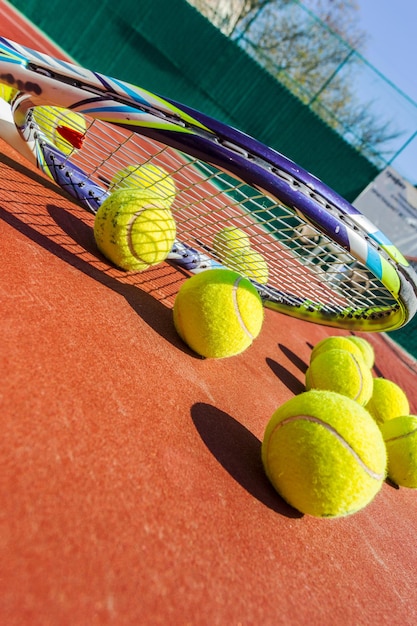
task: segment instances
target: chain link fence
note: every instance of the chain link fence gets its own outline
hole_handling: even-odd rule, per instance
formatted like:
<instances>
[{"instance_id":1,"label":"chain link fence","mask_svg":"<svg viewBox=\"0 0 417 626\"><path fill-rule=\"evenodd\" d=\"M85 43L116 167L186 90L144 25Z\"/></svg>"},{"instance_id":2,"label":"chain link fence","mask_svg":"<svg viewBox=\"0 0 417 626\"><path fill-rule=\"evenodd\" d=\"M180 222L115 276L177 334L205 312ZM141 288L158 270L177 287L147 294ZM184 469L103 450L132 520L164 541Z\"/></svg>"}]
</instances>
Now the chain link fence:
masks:
<instances>
[{"instance_id":1,"label":"chain link fence","mask_svg":"<svg viewBox=\"0 0 417 626\"><path fill-rule=\"evenodd\" d=\"M245 0L187 0L226 35L233 40L264 68L341 136L379 169L391 165L413 184L417 184L417 103L399 89L373 66L366 59L297 0L259 2L258 10L245 19L239 19Z\"/></svg>"}]
</instances>

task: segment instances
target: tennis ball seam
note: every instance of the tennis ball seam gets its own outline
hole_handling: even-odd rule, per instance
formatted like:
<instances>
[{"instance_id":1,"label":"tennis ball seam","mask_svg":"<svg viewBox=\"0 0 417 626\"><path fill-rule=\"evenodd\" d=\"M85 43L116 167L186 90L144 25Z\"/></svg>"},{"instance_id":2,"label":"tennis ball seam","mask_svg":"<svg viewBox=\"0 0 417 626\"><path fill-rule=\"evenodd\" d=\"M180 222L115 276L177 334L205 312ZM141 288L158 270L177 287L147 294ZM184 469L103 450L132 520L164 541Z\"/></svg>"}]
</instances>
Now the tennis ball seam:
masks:
<instances>
[{"instance_id":1,"label":"tennis ball seam","mask_svg":"<svg viewBox=\"0 0 417 626\"><path fill-rule=\"evenodd\" d=\"M127 235L127 241L129 250L133 257L144 264L149 266L149 263L142 257L137 253L134 247L132 237L132 233L135 222L141 215L144 211L149 210L155 210L155 205L149 204L142 207L137 212L133 214L128 224Z\"/></svg>"},{"instance_id":2,"label":"tennis ball seam","mask_svg":"<svg viewBox=\"0 0 417 626\"><path fill-rule=\"evenodd\" d=\"M268 441L267 458L269 458L269 445L276 431L286 424L296 421L300 419L315 423L326 429L337 438L337 439L354 458L368 475L378 481L385 479L385 474L379 474L366 465L366 464L357 453L344 438L333 426L314 416L308 415L295 415L284 419L278 423L271 433Z\"/></svg>"},{"instance_id":3,"label":"tennis ball seam","mask_svg":"<svg viewBox=\"0 0 417 626\"><path fill-rule=\"evenodd\" d=\"M233 285L232 291L232 295L233 303L237 318L240 325L242 329L252 341L254 337L246 325L244 321L239 307L238 298L238 293L239 285L243 278L239 276L236 279Z\"/></svg>"},{"instance_id":4,"label":"tennis ball seam","mask_svg":"<svg viewBox=\"0 0 417 626\"><path fill-rule=\"evenodd\" d=\"M358 373L359 377L360 384L359 385L359 389L354 399L357 400L360 396L363 390L363 377L361 367L354 354L349 353L351 357L352 358Z\"/></svg>"},{"instance_id":5,"label":"tennis ball seam","mask_svg":"<svg viewBox=\"0 0 417 626\"><path fill-rule=\"evenodd\" d=\"M385 439L385 442L386 444L394 441L408 438L408 437L416 434L417 432L417 428L415 428L415 429L406 433L404 433L400 435L395 436Z\"/></svg>"}]
</instances>

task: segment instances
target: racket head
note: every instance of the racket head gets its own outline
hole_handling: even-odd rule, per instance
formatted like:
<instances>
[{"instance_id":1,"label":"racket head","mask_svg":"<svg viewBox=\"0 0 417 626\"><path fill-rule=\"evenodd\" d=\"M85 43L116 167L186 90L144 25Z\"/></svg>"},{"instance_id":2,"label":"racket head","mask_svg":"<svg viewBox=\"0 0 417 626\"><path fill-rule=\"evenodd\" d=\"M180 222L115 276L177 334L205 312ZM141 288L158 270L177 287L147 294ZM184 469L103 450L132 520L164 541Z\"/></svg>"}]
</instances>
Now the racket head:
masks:
<instances>
[{"instance_id":1,"label":"racket head","mask_svg":"<svg viewBox=\"0 0 417 626\"><path fill-rule=\"evenodd\" d=\"M126 165L141 167L150 164L163 170L175 183L176 192L172 207L178 230L178 241L169 258L190 272L202 271L210 267L224 265L249 276L258 289L267 307L302 319L341 328L370 331L390 330L401 327L415 314L417 277L396 247L357 210L316 178L282 155L242 133L195 111L134 86L37 53L0 39L0 79L5 76L21 89L12 106L17 128L42 169L93 213L112 190L112 178ZM46 122L35 118L43 105L59 106L81 114L86 123L85 138L82 148L63 154L42 129ZM250 270L240 263L244 250L226 257L215 252L214 239L225 228L233 228L247 234L252 249L266 261L268 279L262 274L261 261L245 258Z\"/></svg>"}]
</instances>

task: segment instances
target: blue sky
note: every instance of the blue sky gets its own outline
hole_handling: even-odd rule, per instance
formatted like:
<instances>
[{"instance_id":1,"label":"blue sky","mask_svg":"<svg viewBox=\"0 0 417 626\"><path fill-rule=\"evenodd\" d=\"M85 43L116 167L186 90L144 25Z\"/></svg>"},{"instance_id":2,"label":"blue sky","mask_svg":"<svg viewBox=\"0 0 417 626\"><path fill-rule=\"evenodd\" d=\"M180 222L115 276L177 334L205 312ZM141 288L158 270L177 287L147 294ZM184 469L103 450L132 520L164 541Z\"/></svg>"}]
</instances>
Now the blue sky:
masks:
<instances>
[{"instance_id":1,"label":"blue sky","mask_svg":"<svg viewBox=\"0 0 417 626\"><path fill-rule=\"evenodd\" d=\"M417 101L417 0L357 0L359 9L358 13L360 26L367 34L367 44L363 56L380 71L412 98Z\"/></svg>"},{"instance_id":2,"label":"blue sky","mask_svg":"<svg viewBox=\"0 0 417 626\"><path fill-rule=\"evenodd\" d=\"M363 53L366 60L414 101L417 102L417 0L358 0L359 27L367 33L367 43ZM417 184L417 135L391 165L413 184ZM417 131L417 106L414 113L413 106L395 109L391 109L391 103L387 94L386 106L403 124L406 119L410 130L410 136Z\"/></svg>"}]
</instances>

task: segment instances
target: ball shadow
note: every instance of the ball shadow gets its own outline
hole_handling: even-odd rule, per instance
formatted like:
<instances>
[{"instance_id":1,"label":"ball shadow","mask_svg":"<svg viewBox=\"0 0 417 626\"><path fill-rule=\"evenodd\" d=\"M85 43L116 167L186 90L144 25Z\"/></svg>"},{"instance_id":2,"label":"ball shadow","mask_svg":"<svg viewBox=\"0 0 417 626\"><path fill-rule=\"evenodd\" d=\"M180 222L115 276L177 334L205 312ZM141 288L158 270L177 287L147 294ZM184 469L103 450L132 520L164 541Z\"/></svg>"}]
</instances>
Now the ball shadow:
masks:
<instances>
[{"instance_id":1,"label":"ball shadow","mask_svg":"<svg viewBox=\"0 0 417 626\"><path fill-rule=\"evenodd\" d=\"M265 506L282 515L293 518L304 517L298 511L286 503L276 492L267 478L263 468L261 457L261 442L252 433L236 420L226 413L209 404L203 403L195 403L191 409L191 418L202 440L212 454L233 479L241 485L244 489Z\"/></svg>"},{"instance_id":2,"label":"ball shadow","mask_svg":"<svg viewBox=\"0 0 417 626\"><path fill-rule=\"evenodd\" d=\"M268 357L267 356L266 362L272 371L295 396L305 391L305 385L301 381L282 365L276 361Z\"/></svg>"},{"instance_id":3,"label":"ball shadow","mask_svg":"<svg viewBox=\"0 0 417 626\"><path fill-rule=\"evenodd\" d=\"M376 377L383 378L385 377L382 371L378 366L377 364L374 364L373 368L372 368L374 373Z\"/></svg>"},{"instance_id":4,"label":"ball shadow","mask_svg":"<svg viewBox=\"0 0 417 626\"><path fill-rule=\"evenodd\" d=\"M285 345L279 343L278 346L283 353L288 359L290 361L304 374L308 368L308 364L303 360Z\"/></svg>"},{"instance_id":5,"label":"ball shadow","mask_svg":"<svg viewBox=\"0 0 417 626\"><path fill-rule=\"evenodd\" d=\"M135 312L151 327L162 336L186 354L199 360L203 358L190 349L180 338L174 328L171 309L160 302L153 296L142 290L139 285L131 285L123 283L109 276L90 264L82 260L81 270L100 282L123 296ZM80 219L64 209L48 205L47 210L54 222L81 247L99 260L108 263L107 259L101 254L96 245L92 228ZM173 272L176 276L180 273L186 277L186 273L176 268ZM81 260L75 255L74 264ZM167 273L172 270L167 265ZM141 276L145 277L145 271Z\"/></svg>"},{"instance_id":6,"label":"ball shadow","mask_svg":"<svg viewBox=\"0 0 417 626\"><path fill-rule=\"evenodd\" d=\"M387 484L387 485L395 490L399 490L400 488L400 486L390 479L388 475L385 480L385 484Z\"/></svg>"}]
</instances>

